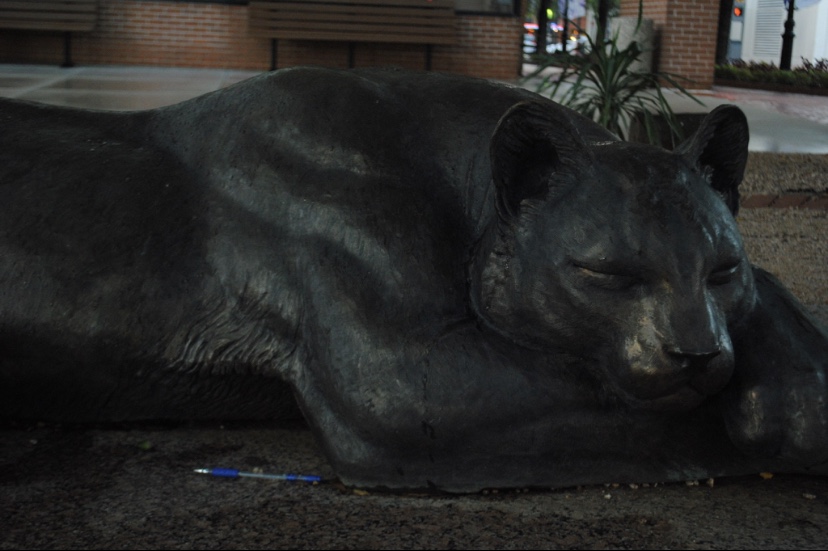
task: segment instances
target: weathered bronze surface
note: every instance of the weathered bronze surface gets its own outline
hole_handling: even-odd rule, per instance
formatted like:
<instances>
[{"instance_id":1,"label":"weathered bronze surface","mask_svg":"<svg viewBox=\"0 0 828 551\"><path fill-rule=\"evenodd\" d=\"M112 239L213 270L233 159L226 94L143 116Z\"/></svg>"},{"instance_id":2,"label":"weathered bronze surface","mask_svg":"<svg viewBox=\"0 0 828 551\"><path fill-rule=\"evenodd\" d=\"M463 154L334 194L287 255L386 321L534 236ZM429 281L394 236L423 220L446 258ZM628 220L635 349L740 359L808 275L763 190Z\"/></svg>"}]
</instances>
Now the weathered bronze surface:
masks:
<instances>
[{"instance_id":1,"label":"weathered bronze surface","mask_svg":"<svg viewBox=\"0 0 828 551\"><path fill-rule=\"evenodd\" d=\"M0 106L0 417L72 421L164 419L246 419L295 416L297 402L341 479L352 486L470 491L485 488L679 480L772 470L828 474L828 338L773 277L748 263L734 219L747 152L748 132L745 116L735 107L717 108L677 152L620 141L590 121L524 90L461 77L387 70L290 69L262 76L170 108L120 114L56 108L4 99Z\"/></svg>"}]
</instances>

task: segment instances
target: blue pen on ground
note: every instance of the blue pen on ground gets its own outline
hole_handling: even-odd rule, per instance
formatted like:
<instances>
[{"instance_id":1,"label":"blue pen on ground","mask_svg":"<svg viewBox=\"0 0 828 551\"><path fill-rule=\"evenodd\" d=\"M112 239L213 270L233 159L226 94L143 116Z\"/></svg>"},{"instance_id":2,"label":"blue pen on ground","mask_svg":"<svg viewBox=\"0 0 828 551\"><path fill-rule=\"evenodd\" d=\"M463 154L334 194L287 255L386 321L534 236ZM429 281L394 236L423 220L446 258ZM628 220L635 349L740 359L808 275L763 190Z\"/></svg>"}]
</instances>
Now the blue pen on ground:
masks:
<instances>
[{"instance_id":1,"label":"blue pen on ground","mask_svg":"<svg viewBox=\"0 0 828 551\"><path fill-rule=\"evenodd\" d=\"M200 474L206 474L218 477L231 478L237 478L241 477L289 481L295 481L313 483L318 483L322 481L321 476L310 475L288 474L276 474L260 473L240 471L235 469L219 468L200 468L193 471Z\"/></svg>"}]
</instances>

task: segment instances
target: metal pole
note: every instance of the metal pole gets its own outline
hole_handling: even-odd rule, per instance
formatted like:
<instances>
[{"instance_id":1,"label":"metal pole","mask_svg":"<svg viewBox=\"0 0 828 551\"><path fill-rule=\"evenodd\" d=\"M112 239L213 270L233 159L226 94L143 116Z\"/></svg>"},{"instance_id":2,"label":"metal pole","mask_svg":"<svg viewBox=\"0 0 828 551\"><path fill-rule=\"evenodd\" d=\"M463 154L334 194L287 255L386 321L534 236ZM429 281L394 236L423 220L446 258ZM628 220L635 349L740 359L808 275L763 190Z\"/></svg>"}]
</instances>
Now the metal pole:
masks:
<instances>
[{"instance_id":1,"label":"metal pole","mask_svg":"<svg viewBox=\"0 0 828 551\"><path fill-rule=\"evenodd\" d=\"M271 63L270 70L273 71L277 69L277 62L278 52L277 39L273 38L275 39L271 39Z\"/></svg>"},{"instance_id":2,"label":"metal pole","mask_svg":"<svg viewBox=\"0 0 828 551\"><path fill-rule=\"evenodd\" d=\"M717 44L715 62L718 65L724 65L727 61L729 38L734 0L720 0L719 19L717 29Z\"/></svg>"},{"instance_id":3,"label":"metal pole","mask_svg":"<svg viewBox=\"0 0 828 551\"><path fill-rule=\"evenodd\" d=\"M791 63L794 35L793 30L795 25L794 20L795 0L788 0L788 6L787 19L784 25L785 30L782 36L783 37L782 50L780 64L780 69L785 70L791 70Z\"/></svg>"},{"instance_id":4,"label":"metal pole","mask_svg":"<svg viewBox=\"0 0 828 551\"><path fill-rule=\"evenodd\" d=\"M64 62L60 67L69 68L74 66L71 56L71 32L67 30L64 34Z\"/></svg>"},{"instance_id":5,"label":"metal pole","mask_svg":"<svg viewBox=\"0 0 828 551\"><path fill-rule=\"evenodd\" d=\"M547 43L547 37L548 21L547 10L550 4L550 0L541 0L539 3L539 7L537 17L538 28L536 34L536 49L535 53L538 55L546 55L547 51L546 47Z\"/></svg>"},{"instance_id":6,"label":"metal pole","mask_svg":"<svg viewBox=\"0 0 828 551\"><path fill-rule=\"evenodd\" d=\"M610 4L609 0L599 0L598 3L597 26L596 43L603 44L607 36L607 32L608 20Z\"/></svg>"}]
</instances>

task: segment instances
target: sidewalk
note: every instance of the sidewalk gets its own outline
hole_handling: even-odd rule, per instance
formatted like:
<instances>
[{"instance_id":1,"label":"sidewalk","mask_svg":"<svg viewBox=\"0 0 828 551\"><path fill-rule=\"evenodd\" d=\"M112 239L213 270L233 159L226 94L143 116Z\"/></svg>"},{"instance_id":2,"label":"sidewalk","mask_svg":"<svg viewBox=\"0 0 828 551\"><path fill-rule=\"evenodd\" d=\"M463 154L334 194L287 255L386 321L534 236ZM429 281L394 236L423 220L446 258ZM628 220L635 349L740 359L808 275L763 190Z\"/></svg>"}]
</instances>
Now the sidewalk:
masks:
<instances>
[{"instance_id":1,"label":"sidewalk","mask_svg":"<svg viewBox=\"0 0 828 551\"><path fill-rule=\"evenodd\" d=\"M828 97L811 95L783 93L728 87L715 86L710 91L698 91L694 93L705 105L704 109L687 98L677 97L670 103L676 112L705 112L723 104L735 104L745 112L749 123L751 135L750 151L762 152L828 154Z\"/></svg>"},{"instance_id":2,"label":"sidewalk","mask_svg":"<svg viewBox=\"0 0 828 551\"><path fill-rule=\"evenodd\" d=\"M66 69L55 66L0 64L0 96L29 100L64 106L112 110L139 110L173 104L230 85L260 73L252 71L111 66L85 66ZM706 112L721 104L731 103L741 107L747 116L751 129L750 151L764 152L828 154L828 97L787 94L721 87L694 93L705 103L705 108L685 98L674 95L671 102L676 112ZM532 84L524 84L529 90Z\"/></svg>"},{"instance_id":3,"label":"sidewalk","mask_svg":"<svg viewBox=\"0 0 828 551\"><path fill-rule=\"evenodd\" d=\"M69 68L41 65L0 64L0 97L5 97L35 101L62 106L120 111L149 109L174 104L225 87L260 73L253 71L215 70L121 66L86 66Z\"/></svg>"},{"instance_id":4,"label":"sidewalk","mask_svg":"<svg viewBox=\"0 0 828 551\"><path fill-rule=\"evenodd\" d=\"M690 90L704 105L699 105L690 99L665 89L668 101L675 113L706 113L723 104L734 104L742 109L748 120L751 136L749 151L755 152L828 154L828 97L772 92L729 87L714 86L711 90ZM537 86L537 78L522 84L526 88L534 91ZM529 75L536 67L525 64L523 74Z\"/></svg>"}]
</instances>

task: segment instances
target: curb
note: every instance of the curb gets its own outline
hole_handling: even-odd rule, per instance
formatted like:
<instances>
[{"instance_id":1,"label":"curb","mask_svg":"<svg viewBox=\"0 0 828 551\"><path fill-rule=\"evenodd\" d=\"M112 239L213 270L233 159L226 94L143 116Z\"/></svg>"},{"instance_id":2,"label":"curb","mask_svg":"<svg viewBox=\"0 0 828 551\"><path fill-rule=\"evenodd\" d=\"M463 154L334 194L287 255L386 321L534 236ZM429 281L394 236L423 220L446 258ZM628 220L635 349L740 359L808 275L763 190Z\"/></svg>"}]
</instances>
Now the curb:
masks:
<instances>
[{"instance_id":1,"label":"curb","mask_svg":"<svg viewBox=\"0 0 828 551\"><path fill-rule=\"evenodd\" d=\"M758 194L745 196L740 199L740 207L745 209L758 208L799 208L821 210L828 210L828 194L796 193L791 193L787 194Z\"/></svg>"}]
</instances>

